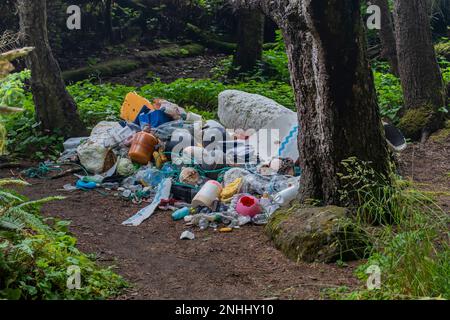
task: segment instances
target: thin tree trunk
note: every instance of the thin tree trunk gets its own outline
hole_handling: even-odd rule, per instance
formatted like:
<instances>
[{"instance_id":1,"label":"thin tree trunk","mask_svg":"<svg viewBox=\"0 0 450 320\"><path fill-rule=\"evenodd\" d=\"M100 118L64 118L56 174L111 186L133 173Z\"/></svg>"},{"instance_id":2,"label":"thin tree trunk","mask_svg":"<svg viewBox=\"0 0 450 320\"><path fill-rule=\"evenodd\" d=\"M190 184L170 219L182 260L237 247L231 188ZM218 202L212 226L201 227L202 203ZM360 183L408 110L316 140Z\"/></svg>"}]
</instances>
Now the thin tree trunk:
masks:
<instances>
[{"instance_id":1,"label":"thin tree trunk","mask_svg":"<svg viewBox=\"0 0 450 320\"><path fill-rule=\"evenodd\" d=\"M340 195L341 183L338 175L341 171L342 160L352 157L371 162L374 169L383 174L389 173L388 163L389 155L381 123L372 74L367 60L364 30L360 9L360 0L306 0L302 1L286 0L274 1L266 0L252 2L261 5L266 14L271 15L283 31L289 60L289 65L298 111L300 128L299 139L300 160L303 173L301 179L301 199L319 199L328 204L341 204Z\"/></svg>"},{"instance_id":2,"label":"thin tree trunk","mask_svg":"<svg viewBox=\"0 0 450 320\"><path fill-rule=\"evenodd\" d=\"M399 71L404 97L404 103L403 116L400 122L400 127L408 137L425 140L430 134L443 127L444 123L444 114L438 110L445 106L446 91L432 42L432 36L430 24L430 0L395 0L394 16L397 44L397 50L399 65Z\"/></svg>"},{"instance_id":3,"label":"thin tree trunk","mask_svg":"<svg viewBox=\"0 0 450 320\"><path fill-rule=\"evenodd\" d=\"M31 69L32 76L31 83L37 118L41 123L40 127L44 133L60 133L67 137L70 136L81 136L85 134L86 130L78 115L76 105L72 97L68 94L63 81L60 68L52 53L48 40L47 27L46 0L18 0L18 5L21 30L23 34L23 42L28 46L35 47L35 50L30 53L26 59L27 66Z\"/></svg>"},{"instance_id":4,"label":"thin tree trunk","mask_svg":"<svg viewBox=\"0 0 450 320\"><path fill-rule=\"evenodd\" d=\"M105 0L104 3L104 15L105 31L104 29L106 39L108 39L110 43L114 43L114 34L112 22L112 0Z\"/></svg>"},{"instance_id":5,"label":"thin tree trunk","mask_svg":"<svg viewBox=\"0 0 450 320\"><path fill-rule=\"evenodd\" d=\"M375 5L379 6L381 10L381 29L379 34L380 36L382 48L382 52L381 54L382 58L388 61L390 65L392 73L397 76L399 75L398 68L398 63L396 47L396 43L393 25L392 15L389 6L388 0L371 0L370 2Z\"/></svg>"},{"instance_id":6,"label":"thin tree trunk","mask_svg":"<svg viewBox=\"0 0 450 320\"><path fill-rule=\"evenodd\" d=\"M237 49L234 56L233 65L239 68L239 72L247 72L253 70L257 63L262 57L262 51L264 31L264 15L260 12L243 8L239 10L238 38Z\"/></svg>"}]
</instances>

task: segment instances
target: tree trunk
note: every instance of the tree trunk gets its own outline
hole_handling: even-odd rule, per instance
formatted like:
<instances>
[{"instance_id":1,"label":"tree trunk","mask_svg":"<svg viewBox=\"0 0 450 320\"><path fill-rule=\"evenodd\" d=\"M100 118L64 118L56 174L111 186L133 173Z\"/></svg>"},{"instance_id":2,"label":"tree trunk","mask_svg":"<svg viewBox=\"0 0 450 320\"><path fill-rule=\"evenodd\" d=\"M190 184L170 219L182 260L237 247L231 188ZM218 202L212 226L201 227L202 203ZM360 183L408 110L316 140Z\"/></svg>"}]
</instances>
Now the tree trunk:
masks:
<instances>
[{"instance_id":1,"label":"tree trunk","mask_svg":"<svg viewBox=\"0 0 450 320\"><path fill-rule=\"evenodd\" d=\"M104 27L105 37L109 42L110 43L114 43L114 34L112 22L112 0L105 0L104 3Z\"/></svg>"},{"instance_id":2,"label":"tree trunk","mask_svg":"<svg viewBox=\"0 0 450 320\"><path fill-rule=\"evenodd\" d=\"M68 94L63 81L60 68L52 53L48 40L47 27L46 0L18 0L18 5L21 29L25 45L35 47L34 51L30 53L26 59L27 66L31 71L32 75L31 84L36 111L37 120L41 122L40 126L43 132L48 133L60 133L67 137L72 136L82 136L87 132L78 114L76 105L72 97Z\"/></svg>"},{"instance_id":3,"label":"tree trunk","mask_svg":"<svg viewBox=\"0 0 450 320\"><path fill-rule=\"evenodd\" d=\"M267 0L261 3L265 12L273 17L283 31L289 60L289 66L297 104L300 128L299 133L299 147L302 172L300 200L311 199L318 199L327 204L341 204L340 195L341 184L338 175L341 171L341 161L351 157L356 157L364 161L371 161L374 169L383 174L389 173L388 163L389 155L381 123L372 74L367 60L364 30L360 9L360 0L314 0L296 1L281 0L276 2Z\"/></svg>"},{"instance_id":4,"label":"tree trunk","mask_svg":"<svg viewBox=\"0 0 450 320\"><path fill-rule=\"evenodd\" d=\"M397 76L399 75L398 68L398 63L396 47L396 42L394 33L392 17L391 12L389 6L388 0L371 0L370 2L375 5L379 6L381 10L381 29L379 34L380 36L382 48L382 52L381 54L382 58L388 61L390 65L392 73Z\"/></svg>"},{"instance_id":5,"label":"tree trunk","mask_svg":"<svg viewBox=\"0 0 450 320\"><path fill-rule=\"evenodd\" d=\"M438 110L445 106L446 91L432 42L432 36L430 24L430 0L395 0L394 16L397 44L397 50L399 65L399 72L403 90L404 102L403 116L400 122L400 127L408 137L415 139L426 139L430 134L443 127L444 123L444 114Z\"/></svg>"},{"instance_id":6,"label":"tree trunk","mask_svg":"<svg viewBox=\"0 0 450 320\"><path fill-rule=\"evenodd\" d=\"M243 8L239 10L238 36L237 47L233 62L234 67L238 67L240 73L252 71L257 64L258 61L262 59L262 53L264 25L264 18L263 14L257 11Z\"/></svg>"}]
</instances>

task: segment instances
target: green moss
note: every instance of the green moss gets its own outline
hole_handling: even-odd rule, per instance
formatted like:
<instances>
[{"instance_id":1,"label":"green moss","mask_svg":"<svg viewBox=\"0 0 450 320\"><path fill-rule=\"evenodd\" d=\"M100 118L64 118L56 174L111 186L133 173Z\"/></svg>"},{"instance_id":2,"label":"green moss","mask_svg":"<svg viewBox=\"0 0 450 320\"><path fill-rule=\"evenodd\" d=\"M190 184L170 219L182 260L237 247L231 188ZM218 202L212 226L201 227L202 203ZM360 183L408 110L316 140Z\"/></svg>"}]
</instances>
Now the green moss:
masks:
<instances>
[{"instance_id":1,"label":"green moss","mask_svg":"<svg viewBox=\"0 0 450 320\"><path fill-rule=\"evenodd\" d=\"M182 45L183 46L177 45L171 45L161 48L153 50L147 51L142 51L135 55L139 58L145 60L147 59L170 58L186 57L191 56L196 56L202 54L204 51L204 47L201 45L193 43Z\"/></svg>"},{"instance_id":2,"label":"green moss","mask_svg":"<svg viewBox=\"0 0 450 320\"><path fill-rule=\"evenodd\" d=\"M136 69L140 66L140 63L134 60L124 59L117 59L97 64L86 67L76 69L63 72L63 76L64 80L70 82L74 82L86 79L90 77L111 76L119 75L127 73L132 71Z\"/></svg>"},{"instance_id":3,"label":"green moss","mask_svg":"<svg viewBox=\"0 0 450 320\"><path fill-rule=\"evenodd\" d=\"M277 248L281 251L289 258L295 261L317 262L332 262L338 259L342 259L350 260L363 255L358 249L367 247L362 242L362 238L353 228L354 224L350 220L347 215L347 209L334 206L320 207L309 207L297 205L288 209L281 209L272 216L266 227L265 231Z\"/></svg>"},{"instance_id":4,"label":"green moss","mask_svg":"<svg viewBox=\"0 0 450 320\"><path fill-rule=\"evenodd\" d=\"M407 110L405 114L401 119L399 125L400 130L404 133L406 137L414 139L419 139L421 135L423 129L428 123L430 119L434 112L432 106L423 106L423 107L411 109Z\"/></svg>"},{"instance_id":5,"label":"green moss","mask_svg":"<svg viewBox=\"0 0 450 320\"><path fill-rule=\"evenodd\" d=\"M447 42L442 42L435 45L435 49L437 56L444 58L447 60L450 60L450 41L445 41Z\"/></svg>"}]
</instances>

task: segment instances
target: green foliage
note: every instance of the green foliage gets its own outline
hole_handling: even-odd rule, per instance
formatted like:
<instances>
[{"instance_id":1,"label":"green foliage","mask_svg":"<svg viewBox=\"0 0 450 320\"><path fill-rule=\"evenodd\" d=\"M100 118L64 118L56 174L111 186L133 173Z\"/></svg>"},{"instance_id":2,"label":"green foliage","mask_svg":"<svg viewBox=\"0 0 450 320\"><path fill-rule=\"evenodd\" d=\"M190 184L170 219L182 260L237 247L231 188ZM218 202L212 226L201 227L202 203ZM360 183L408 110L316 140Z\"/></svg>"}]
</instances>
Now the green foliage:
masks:
<instances>
[{"instance_id":1,"label":"green foliage","mask_svg":"<svg viewBox=\"0 0 450 320\"><path fill-rule=\"evenodd\" d=\"M448 60L450 60L450 39L446 38L443 38L440 42L435 45L435 50L438 57L441 58Z\"/></svg>"},{"instance_id":2,"label":"green foliage","mask_svg":"<svg viewBox=\"0 0 450 320\"><path fill-rule=\"evenodd\" d=\"M122 85L102 84L94 85L88 80L83 80L67 87L69 92L77 104L80 116L83 122L89 127L94 127L99 121L117 120L121 106L127 93L135 90L135 88Z\"/></svg>"},{"instance_id":3,"label":"green foliage","mask_svg":"<svg viewBox=\"0 0 450 320\"><path fill-rule=\"evenodd\" d=\"M69 224L67 221L54 221L52 226L48 225L40 215L39 209L42 204L51 201L64 199L60 197L52 197L35 201L27 201L24 197L6 189L0 188L0 299L103 299L115 295L126 285L122 278L115 274L111 268L100 268L86 255L80 252L76 247L76 239L68 234L67 228ZM77 290L71 290L67 288L67 269L71 266L80 267L82 280L81 289ZM22 185L26 183L22 181L6 180L0 180L0 186L13 184Z\"/></svg>"},{"instance_id":4,"label":"green foliage","mask_svg":"<svg viewBox=\"0 0 450 320\"><path fill-rule=\"evenodd\" d=\"M238 68L233 65L233 56L231 55L221 60L218 66L213 69L213 78L225 82L237 82L235 81L245 82L253 80L260 82L275 81L289 83L290 81L290 74L288 66L288 59L284 42L281 31L276 31L276 41L274 46L263 51L262 61L250 72L244 73L240 73ZM230 79L229 74L238 75L236 79Z\"/></svg>"},{"instance_id":5,"label":"green foliage","mask_svg":"<svg viewBox=\"0 0 450 320\"><path fill-rule=\"evenodd\" d=\"M218 104L218 97L219 93L227 89L233 89L245 91L251 93L262 94L288 107L293 108L295 106L293 94L291 87L287 84L273 81L265 82L258 82L254 80L246 82L231 84L226 85L220 82L211 80L179 79L169 84L166 84L158 81L140 88L138 92L147 97L153 98L156 97L164 98L184 106L192 105L201 110L216 111Z\"/></svg>"},{"instance_id":6,"label":"green foliage","mask_svg":"<svg viewBox=\"0 0 450 320\"><path fill-rule=\"evenodd\" d=\"M389 73L377 71L375 69L374 74L375 85L378 97L378 101L380 109L381 115L388 118L396 123L399 121L399 117L398 113L402 106L403 102L403 98L401 85L399 79L393 75ZM377 68L385 71L385 65L378 65Z\"/></svg>"},{"instance_id":7,"label":"green foliage","mask_svg":"<svg viewBox=\"0 0 450 320\"><path fill-rule=\"evenodd\" d=\"M25 99L26 93L24 87L24 82L31 77L31 73L28 69L24 71L10 74L5 78L0 80L0 106L11 106L13 107L21 105L21 102Z\"/></svg>"},{"instance_id":8,"label":"green foliage","mask_svg":"<svg viewBox=\"0 0 450 320\"><path fill-rule=\"evenodd\" d=\"M351 293L347 292L341 288L331 293L333 298L360 299L411 299L425 297L438 298L442 297L446 299L450 298L450 284L448 277L450 266L447 228L449 221L448 215L429 197L411 187L409 183L392 173L390 177L383 176L371 169L370 164L351 158L343 162L345 172L341 177L344 187L343 200L357 199L357 205L355 209L355 225L359 228L365 229L370 236L372 253L367 263L359 267L356 273L360 279L366 281L368 277L366 271L369 266L375 265L381 268L382 276L381 289L372 291L364 289ZM377 223L378 227L373 227L373 223Z\"/></svg>"},{"instance_id":9,"label":"green foliage","mask_svg":"<svg viewBox=\"0 0 450 320\"><path fill-rule=\"evenodd\" d=\"M276 44L274 48L267 50L263 51L263 60L268 68L267 73L272 75L272 79L277 80L283 81L289 83L290 79L290 73L288 67L288 58L286 53L286 49L283 37L281 31L277 29L276 36Z\"/></svg>"}]
</instances>

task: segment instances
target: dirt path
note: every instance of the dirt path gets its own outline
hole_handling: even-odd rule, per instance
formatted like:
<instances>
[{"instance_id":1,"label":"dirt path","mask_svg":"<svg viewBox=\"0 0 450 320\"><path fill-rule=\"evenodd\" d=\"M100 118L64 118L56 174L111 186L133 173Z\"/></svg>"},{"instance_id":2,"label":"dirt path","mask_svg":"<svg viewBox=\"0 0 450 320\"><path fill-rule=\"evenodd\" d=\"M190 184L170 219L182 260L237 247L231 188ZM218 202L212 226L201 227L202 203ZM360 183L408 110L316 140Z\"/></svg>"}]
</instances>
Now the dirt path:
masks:
<instances>
[{"instance_id":1,"label":"dirt path","mask_svg":"<svg viewBox=\"0 0 450 320\"><path fill-rule=\"evenodd\" d=\"M262 227L246 226L229 234L221 234L212 230L203 232L193 229L197 239L190 241L183 241L178 239L185 227L184 222L172 222L169 212L159 212L138 227L125 227L120 223L137 211L139 207L113 196L106 197L96 192L76 192L67 194L66 200L45 205L43 209L43 215L72 220L71 230L78 239L80 249L88 253L95 253L100 261L108 265L114 264L118 267L117 271L133 284L134 288L125 292L121 299L245 299L264 298L305 299L320 298L321 289L344 285L352 287L359 283L352 274L353 267L340 267L333 265L295 263L289 260L273 247L264 234ZM74 176L56 180L44 180L28 179L33 186L20 189L22 193L33 199L66 193L57 190L65 184L74 182ZM1 170L0 177L10 177L19 171Z\"/></svg>"}]
</instances>

